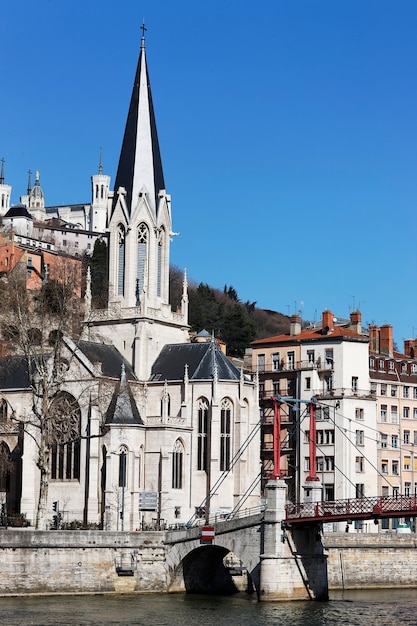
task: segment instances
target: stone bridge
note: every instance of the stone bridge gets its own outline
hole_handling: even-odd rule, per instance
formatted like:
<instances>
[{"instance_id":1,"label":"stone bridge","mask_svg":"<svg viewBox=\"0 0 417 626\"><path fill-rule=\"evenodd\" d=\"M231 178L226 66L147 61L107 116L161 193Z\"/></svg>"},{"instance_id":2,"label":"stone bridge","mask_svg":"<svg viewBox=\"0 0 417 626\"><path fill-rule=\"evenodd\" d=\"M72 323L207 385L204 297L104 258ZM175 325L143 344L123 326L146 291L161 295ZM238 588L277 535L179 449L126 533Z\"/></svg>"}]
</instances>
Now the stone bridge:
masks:
<instances>
[{"instance_id":1,"label":"stone bridge","mask_svg":"<svg viewBox=\"0 0 417 626\"><path fill-rule=\"evenodd\" d=\"M169 585L168 591L186 591L192 593L232 593L237 591L231 572L237 568L228 568L223 563L224 558L230 551L236 556L242 570L248 574L248 591L259 590L260 576L260 552L263 542L263 513L254 515L216 523L215 528L215 540L211 543L201 542L201 527L195 527L188 530L167 532L166 541L167 548L166 557L166 563Z\"/></svg>"},{"instance_id":2,"label":"stone bridge","mask_svg":"<svg viewBox=\"0 0 417 626\"><path fill-rule=\"evenodd\" d=\"M318 524L286 530L284 525L286 489L285 481L275 480L267 484L268 496L265 512L250 516L216 523L213 542L202 542L201 528L168 532L166 538L166 564L168 591L185 591L189 593L218 594L232 593L237 591L232 569L224 565L224 558L230 551L237 558L241 569L247 573L247 590L256 592L260 600L328 599L327 564Z\"/></svg>"}]
</instances>

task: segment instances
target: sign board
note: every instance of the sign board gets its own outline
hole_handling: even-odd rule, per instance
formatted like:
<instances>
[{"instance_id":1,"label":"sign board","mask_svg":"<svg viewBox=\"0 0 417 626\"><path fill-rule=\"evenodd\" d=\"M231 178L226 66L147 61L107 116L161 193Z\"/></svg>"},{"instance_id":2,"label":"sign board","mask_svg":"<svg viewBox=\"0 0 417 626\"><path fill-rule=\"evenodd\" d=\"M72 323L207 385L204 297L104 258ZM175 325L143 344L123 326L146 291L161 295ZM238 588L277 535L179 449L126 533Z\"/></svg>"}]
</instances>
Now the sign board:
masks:
<instances>
[{"instance_id":1,"label":"sign board","mask_svg":"<svg viewBox=\"0 0 417 626\"><path fill-rule=\"evenodd\" d=\"M158 511L158 492L139 492L139 509L143 511Z\"/></svg>"},{"instance_id":2,"label":"sign board","mask_svg":"<svg viewBox=\"0 0 417 626\"><path fill-rule=\"evenodd\" d=\"M202 541L213 541L215 536L215 530L213 526L203 526L202 529L202 535L201 537Z\"/></svg>"}]
</instances>

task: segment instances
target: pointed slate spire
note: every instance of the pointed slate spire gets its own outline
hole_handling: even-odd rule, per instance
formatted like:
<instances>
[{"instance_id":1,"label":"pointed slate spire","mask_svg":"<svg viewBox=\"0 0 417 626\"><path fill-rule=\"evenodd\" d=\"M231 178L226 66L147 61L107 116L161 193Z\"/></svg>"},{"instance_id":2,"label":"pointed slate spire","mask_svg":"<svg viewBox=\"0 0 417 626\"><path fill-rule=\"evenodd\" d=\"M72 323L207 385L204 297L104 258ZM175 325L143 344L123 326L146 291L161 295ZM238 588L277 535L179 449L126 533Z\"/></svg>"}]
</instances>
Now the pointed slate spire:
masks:
<instances>
[{"instance_id":1,"label":"pointed slate spire","mask_svg":"<svg viewBox=\"0 0 417 626\"><path fill-rule=\"evenodd\" d=\"M143 424L135 401L127 380L125 366L122 362L120 381L116 388L106 414L106 424Z\"/></svg>"},{"instance_id":2,"label":"pointed slate spire","mask_svg":"<svg viewBox=\"0 0 417 626\"><path fill-rule=\"evenodd\" d=\"M3 157L1 160L1 167L0 180L0 184L3 185L4 183L4 166L5 160Z\"/></svg>"},{"instance_id":3,"label":"pointed slate spire","mask_svg":"<svg viewBox=\"0 0 417 626\"><path fill-rule=\"evenodd\" d=\"M147 195L147 199L154 216L156 217L158 206L158 195L165 187L150 85L146 60L144 31L146 30L144 25L141 26L143 32L138 63L133 88L114 188L114 199L113 210L117 201L119 188L123 187L126 191L125 197L128 213L131 215L138 201L139 194L145 191Z\"/></svg>"}]
</instances>

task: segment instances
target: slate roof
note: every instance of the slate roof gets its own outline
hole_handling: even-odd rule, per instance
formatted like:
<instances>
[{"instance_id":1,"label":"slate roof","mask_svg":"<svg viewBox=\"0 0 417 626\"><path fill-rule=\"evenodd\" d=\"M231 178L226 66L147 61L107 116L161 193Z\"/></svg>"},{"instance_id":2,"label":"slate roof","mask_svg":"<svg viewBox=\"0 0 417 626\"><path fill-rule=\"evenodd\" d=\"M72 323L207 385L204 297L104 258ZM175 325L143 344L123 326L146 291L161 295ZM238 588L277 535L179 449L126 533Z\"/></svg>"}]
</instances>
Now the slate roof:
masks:
<instances>
[{"instance_id":1,"label":"slate roof","mask_svg":"<svg viewBox=\"0 0 417 626\"><path fill-rule=\"evenodd\" d=\"M165 345L152 367L150 381L166 381L181 380L184 378L185 366L188 365L188 375L190 380L212 380L214 376L215 364L217 368L217 377L221 380L240 380L240 371L234 364L230 362L220 349L212 342L205 343L173 344Z\"/></svg>"},{"instance_id":2,"label":"slate roof","mask_svg":"<svg viewBox=\"0 0 417 626\"><path fill-rule=\"evenodd\" d=\"M0 390L25 389L30 388L28 367L27 360L21 356L8 356L0 358Z\"/></svg>"},{"instance_id":3,"label":"slate roof","mask_svg":"<svg viewBox=\"0 0 417 626\"><path fill-rule=\"evenodd\" d=\"M27 219L33 220L32 216L24 205L20 204L12 206L9 210L8 210L4 216L5 219L9 219L19 217L23 217Z\"/></svg>"},{"instance_id":4,"label":"slate roof","mask_svg":"<svg viewBox=\"0 0 417 626\"><path fill-rule=\"evenodd\" d=\"M165 189L164 179L153 104L146 60L144 42L142 38L142 44L135 76L123 141L114 187L114 198L112 211L114 211L117 200L117 192L120 186L126 188L126 202L129 212L131 209L133 188L138 159L141 160L140 172L152 171L154 189L148 187L147 191L151 196L151 206L156 212L159 191ZM142 120L138 117L149 115L148 119L144 118L143 125L147 127L150 137L149 145L143 146L137 146L138 134L138 127ZM147 99L148 105L139 106L142 100L145 104ZM148 182L142 179L140 186Z\"/></svg>"},{"instance_id":5,"label":"slate roof","mask_svg":"<svg viewBox=\"0 0 417 626\"><path fill-rule=\"evenodd\" d=\"M143 424L142 420L131 390L126 378L126 374L123 367L120 380L116 387L111 401L106 414L105 420L106 424Z\"/></svg>"},{"instance_id":6,"label":"slate roof","mask_svg":"<svg viewBox=\"0 0 417 626\"><path fill-rule=\"evenodd\" d=\"M123 357L117 349L113 345L109 345L84 341L79 341L75 343L79 348L92 363L100 363L103 376L120 379L120 377L123 365L126 372L126 378L129 380L138 380L128 362Z\"/></svg>"},{"instance_id":7,"label":"slate roof","mask_svg":"<svg viewBox=\"0 0 417 626\"><path fill-rule=\"evenodd\" d=\"M119 379L121 374L122 368L124 366L127 380L138 380L129 364L122 356L114 346L112 346L84 341L78 341L76 344L92 364L100 363L103 376ZM21 356L10 355L5 357L0 357L0 389L4 390L13 389L26 389L30 388L28 366L25 357Z\"/></svg>"}]
</instances>

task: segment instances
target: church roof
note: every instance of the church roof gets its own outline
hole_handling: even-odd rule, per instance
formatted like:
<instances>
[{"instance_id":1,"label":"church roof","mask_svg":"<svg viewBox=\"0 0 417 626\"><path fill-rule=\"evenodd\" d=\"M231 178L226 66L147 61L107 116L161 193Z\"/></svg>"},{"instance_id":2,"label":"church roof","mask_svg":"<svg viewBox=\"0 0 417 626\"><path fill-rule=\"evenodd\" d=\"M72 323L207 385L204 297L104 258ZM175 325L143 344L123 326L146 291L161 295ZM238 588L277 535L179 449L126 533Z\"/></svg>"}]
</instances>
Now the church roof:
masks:
<instances>
[{"instance_id":1,"label":"church roof","mask_svg":"<svg viewBox=\"0 0 417 626\"><path fill-rule=\"evenodd\" d=\"M188 375L190 380L209 380L214 378L215 368L217 371L217 378L221 380L240 380L240 372L236 366L230 362L220 349L212 342L208 343L171 344L165 345L152 367L150 381L181 380L184 378L185 367L188 366Z\"/></svg>"},{"instance_id":2,"label":"church roof","mask_svg":"<svg viewBox=\"0 0 417 626\"><path fill-rule=\"evenodd\" d=\"M131 98L122 146L114 188L113 211L118 197L117 191L120 187L124 187L126 191L126 203L130 213L133 209L144 186L148 194L147 198L154 216L156 216L159 191L165 189L164 179L153 105L147 65L145 51L144 37L142 37L140 52Z\"/></svg>"},{"instance_id":3,"label":"church roof","mask_svg":"<svg viewBox=\"0 0 417 626\"><path fill-rule=\"evenodd\" d=\"M122 369L119 383L118 383L107 411L105 420L106 424L143 424L142 420L131 390L126 378L126 373L123 365Z\"/></svg>"},{"instance_id":4,"label":"church roof","mask_svg":"<svg viewBox=\"0 0 417 626\"><path fill-rule=\"evenodd\" d=\"M28 367L28 363L25 357L12 355L13 356L0 357L0 390L7 390L26 389L30 388Z\"/></svg>"},{"instance_id":5,"label":"church roof","mask_svg":"<svg viewBox=\"0 0 417 626\"><path fill-rule=\"evenodd\" d=\"M125 371L125 378L128 380L137 380L137 379L131 367L114 346L112 346L84 341L78 341L76 345L88 359L91 363L100 365L102 375L111 378L120 378L120 373L123 367ZM17 355L8 355L10 356L0 357L0 389L4 390L21 389L26 389L30 388L28 365L26 357Z\"/></svg>"},{"instance_id":6,"label":"church roof","mask_svg":"<svg viewBox=\"0 0 417 626\"><path fill-rule=\"evenodd\" d=\"M102 344L79 340L76 344L89 360L93 364L100 364L102 375L113 378L119 378L122 366L124 366L126 374L126 378L129 380L137 380L137 379L130 365L113 345Z\"/></svg>"}]
</instances>

